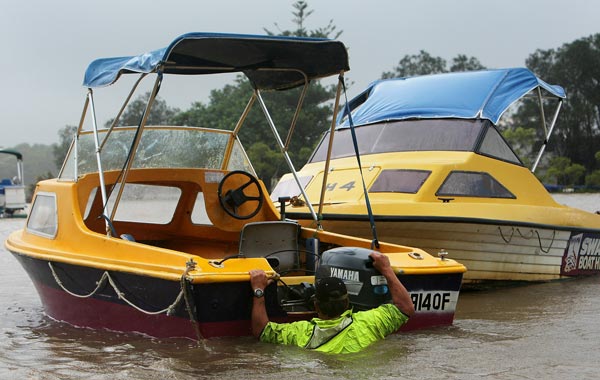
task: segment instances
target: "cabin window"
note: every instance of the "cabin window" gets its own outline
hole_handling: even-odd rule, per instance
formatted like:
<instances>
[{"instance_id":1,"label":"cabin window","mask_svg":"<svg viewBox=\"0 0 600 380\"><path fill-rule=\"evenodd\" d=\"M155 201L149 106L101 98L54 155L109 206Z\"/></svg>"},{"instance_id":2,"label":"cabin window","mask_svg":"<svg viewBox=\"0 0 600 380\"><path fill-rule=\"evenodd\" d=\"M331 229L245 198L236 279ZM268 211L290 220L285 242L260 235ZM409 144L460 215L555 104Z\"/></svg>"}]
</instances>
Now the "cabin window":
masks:
<instances>
[{"instance_id":1,"label":"cabin window","mask_svg":"<svg viewBox=\"0 0 600 380\"><path fill-rule=\"evenodd\" d=\"M370 193L386 192L401 193L410 193L414 194L417 193L431 172L422 170L383 170L369 190Z\"/></svg>"},{"instance_id":2,"label":"cabin window","mask_svg":"<svg viewBox=\"0 0 600 380\"><path fill-rule=\"evenodd\" d=\"M393 152L426 151L473 151L483 123L478 120L448 119L429 119L427 120L407 120L359 126L355 128L360 155ZM355 154L350 128L343 128L335 131L332 153L331 159L354 156ZM326 134L315 151L310 162L325 161L328 147L329 134Z\"/></svg>"},{"instance_id":3,"label":"cabin window","mask_svg":"<svg viewBox=\"0 0 600 380\"><path fill-rule=\"evenodd\" d=\"M292 197L301 195L301 190L298 185L294 178L289 178L287 179L283 179L278 182L276 186L271 193L270 198L273 202L278 202L279 197ZM299 176L299 181L303 188L306 188L307 185L314 176Z\"/></svg>"},{"instance_id":4,"label":"cabin window","mask_svg":"<svg viewBox=\"0 0 600 380\"><path fill-rule=\"evenodd\" d=\"M77 140L73 140L69 148L64 161L61 169L58 176L58 181L74 181L77 179L76 164L76 154L75 153L77 144Z\"/></svg>"},{"instance_id":5,"label":"cabin window","mask_svg":"<svg viewBox=\"0 0 600 380\"><path fill-rule=\"evenodd\" d=\"M521 163L519 159L506 142L500 134L493 126L489 126L487 130L479 151L482 154L520 165Z\"/></svg>"},{"instance_id":6,"label":"cabin window","mask_svg":"<svg viewBox=\"0 0 600 380\"><path fill-rule=\"evenodd\" d=\"M125 186L115 214L114 220L119 221L158 224L168 224L172 219L181 195L181 191L178 187L127 183ZM114 189L109 197L107 210L112 210L119 190L120 183Z\"/></svg>"},{"instance_id":7,"label":"cabin window","mask_svg":"<svg viewBox=\"0 0 600 380\"><path fill-rule=\"evenodd\" d=\"M237 139L233 141L233 145L229 159L227 167L227 171L241 170L246 172L256 174L240 142Z\"/></svg>"},{"instance_id":8,"label":"cabin window","mask_svg":"<svg viewBox=\"0 0 600 380\"><path fill-rule=\"evenodd\" d=\"M28 219L27 226L28 232L45 237L52 238L56 237L58 220L57 215L56 197L54 193L40 192L36 196Z\"/></svg>"},{"instance_id":9,"label":"cabin window","mask_svg":"<svg viewBox=\"0 0 600 380\"><path fill-rule=\"evenodd\" d=\"M476 197L499 198L506 198L515 199L516 197L488 173L481 172L452 171L447 177L442 185L437 192L435 196L461 196Z\"/></svg>"},{"instance_id":10,"label":"cabin window","mask_svg":"<svg viewBox=\"0 0 600 380\"><path fill-rule=\"evenodd\" d=\"M191 217L192 223L202 225L213 225L207 213L205 203L204 197L202 192L199 192L197 195L192 212Z\"/></svg>"},{"instance_id":11,"label":"cabin window","mask_svg":"<svg viewBox=\"0 0 600 380\"><path fill-rule=\"evenodd\" d=\"M223 169L225 157L232 138L232 132L197 128L184 127L146 126L138 145L132 169L143 168L196 168ZM81 133L77 140L76 149L71 149L64 168L61 173L61 179L75 179L75 170L78 176L88 173L94 173L98 171L94 134L90 130ZM102 170L122 170L127 159L129 150L136 134L136 127L120 127L112 130L111 135L103 147L101 156ZM252 171L241 144L236 142L228 167L243 170ZM100 141L105 140L107 131L103 130L98 132ZM77 170L75 168L75 154L77 158Z\"/></svg>"}]
</instances>

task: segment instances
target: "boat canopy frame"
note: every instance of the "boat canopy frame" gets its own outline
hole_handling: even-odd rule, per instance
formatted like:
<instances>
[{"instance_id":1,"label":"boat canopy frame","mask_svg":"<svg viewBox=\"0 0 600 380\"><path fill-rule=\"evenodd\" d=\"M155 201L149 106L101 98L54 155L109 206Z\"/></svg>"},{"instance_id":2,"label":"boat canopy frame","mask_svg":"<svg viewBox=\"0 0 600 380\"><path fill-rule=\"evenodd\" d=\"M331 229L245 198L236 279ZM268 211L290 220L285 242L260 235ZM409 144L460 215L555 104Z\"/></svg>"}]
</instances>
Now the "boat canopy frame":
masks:
<instances>
[{"instance_id":1,"label":"boat canopy frame","mask_svg":"<svg viewBox=\"0 0 600 380\"><path fill-rule=\"evenodd\" d=\"M314 80L338 74L338 82L344 81L344 73L349 70L347 51L343 43L331 39L317 38L211 33L188 33L176 38L168 47L135 56L97 59L90 64L85 72L83 85L88 88L77 132L69 150L75 149L74 157L77 161L77 141L82 132L88 110L91 115L97 165L99 175L101 195L104 207L102 216L105 220L107 236L111 236L112 224L127 178L135 157L135 152L140 140L153 104L159 92L164 74L197 75L224 73L243 73L249 80L254 90L247 105L233 130L233 140L229 142L228 157L235 139L239 142L238 133L253 105L257 101L275 137L278 146L288 166L300 188L300 180L288 153L289 146L309 84ZM107 140L114 129L141 81L150 73L156 74L154 85L140 121L120 178L121 183L110 216L107 212L108 199L102 167L101 154ZM113 85L124 74L138 74L139 77L128 94L103 140L100 140L93 95L93 89ZM280 136L261 95L261 91L274 91L290 89L301 86L302 90L285 141ZM319 220L310 202L306 202L314 219L319 226ZM342 89L338 83L335 104L339 104ZM335 129L337 114L337 105L332 118L331 131ZM75 179L79 178L75 162ZM304 198L308 200L307 194L302 190Z\"/></svg>"},{"instance_id":2,"label":"boat canopy frame","mask_svg":"<svg viewBox=\"0 0 600 380\"><path fill-rule=\"evenodd\" d=\"M541 123L545 137L530 171L535 172L556 124L566 93L561 86L548 84L526 68L500 69L448 73L379 80L373 82L362 92L349 101L348 106L349 111L345 109L337 119L339 129L350 128L348 113L352 116L353 125L358 126L383 122L413 119L453 118L472 119L489 119L495 126L509 107L526 96L536 96L539 102ZM556 99L557 104L549 126L546 120L543 103L545 98Z\"/></svg>"}]
</instances>

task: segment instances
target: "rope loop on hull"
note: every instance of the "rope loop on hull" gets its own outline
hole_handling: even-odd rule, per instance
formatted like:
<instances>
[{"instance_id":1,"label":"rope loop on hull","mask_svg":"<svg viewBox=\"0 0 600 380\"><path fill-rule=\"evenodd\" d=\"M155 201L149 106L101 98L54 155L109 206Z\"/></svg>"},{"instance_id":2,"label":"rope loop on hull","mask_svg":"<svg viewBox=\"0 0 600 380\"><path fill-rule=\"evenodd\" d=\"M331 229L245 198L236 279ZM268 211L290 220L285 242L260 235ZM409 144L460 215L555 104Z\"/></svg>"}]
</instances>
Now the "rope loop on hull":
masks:
<instances>
[{"instance_id":1,"label":"rope loop on hull","mask_svg":"<svg viewBox=\"0 0 600 380\"><path fill-rule=\"evenodd\" d=\"M542 245L542 239L537 229L531 229L529 236L524 235L519 228L511 227L511 233L508 239L505 237L503 232L500 226L498 226L498 230L502 239L506 244L510 244L514 235L516 231L522 239L528 240L532 238L536 235L538 242L540 250L544 253L549 253L552 247L556 237L556 230L553 230L552 238L549 245L547 249L544 249Z\"/></svg>"},{"instance_id":2,"label":"rope loop on hull","mask_svg":"<svg viewBox=\"0 0 600 380\"><path fill-rule=\"evenodd\" d=\"M197 339L199 342L203 339L196 316L193 298L188 287L190 283L188 279L189 272L195 269L196 264L192 259L186 263L186 268L180 279L180 290L174 301L167 307L158 311L151 311L145 310L135 304L126 297L124 292L120 290L108 271L104 271L94 290L87 294L77 294L67 289L56 272L52 262L47 262L55 281L61 289L70 295L79 298L89 298L93 296L108 283L116 294L118 298L137 310L147 315L154 315L165 314L169 316L173 315L177 306L184 300L187 313Z\"/></svg>"},{"instance_id":3,"label":"rope loop on hull","mask_svg":"<svg viewBox=\"0 0 600 380\"><path fill-rule=\"evenodd\" d=\"M135 304L126 298L125 293L119 289L108 271L105 271L98 282L96 288L90 293L81 295L68 290L58 276L51 261L47 263L56 282L62 290L71 295L78 298L89 298L93 296L108 282L118 297L130 306L143 313L149 315L157 315L166 313L168 315L172 315L175 309L184 296L184 286L182 283L180 291L173 303L164 309L157 311L151 311L145 310Z\"/></svg>"}]
</instances>

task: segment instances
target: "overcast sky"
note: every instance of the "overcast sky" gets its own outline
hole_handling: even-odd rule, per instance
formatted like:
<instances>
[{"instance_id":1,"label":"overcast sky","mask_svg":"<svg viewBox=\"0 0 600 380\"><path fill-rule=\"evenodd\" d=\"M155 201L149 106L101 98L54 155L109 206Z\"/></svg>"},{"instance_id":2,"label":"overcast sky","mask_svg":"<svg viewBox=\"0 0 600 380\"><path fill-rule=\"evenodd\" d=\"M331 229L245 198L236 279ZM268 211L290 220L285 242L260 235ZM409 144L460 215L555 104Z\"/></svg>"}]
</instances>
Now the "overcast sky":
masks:
<instances>
[{"instance_id":1,"label":"overcast sky","mask_svg":"<svg viewBox=\"0 0 600 380\"><path fill-rule=\"evenodd\" d=\"M215 32L264 34L263 27L276 32L275 22L284 30L294 29L292 12L294 0L241 0L231 1L171 0L162 2L130 0L76 1L56 0L0 0L0 71L2 76L0 96L0 147L11 147L22 142L50 144L58 141L58 131L66 125L78 125L86 91L81 84L85 68L95 58L138 54L167 46L175 37L188 32ZM474 56L489 68L524 66L526 58L538 49L557 48L576 39L600 32L600 0L412 0L331 0L321 1L307 0L308 5L314 12L307 20L306 28L310 30L326 26L330 19L343 33L339 38L349 48L350 70L345 76L354 83L348 95L353 96L386 71L390 71L406 54L418 54L421 49L450 61L458 54ZM205 101L210 88L196 92L193 97L163 97L172 106L186 109L193 100ZM226 82L213 82L212 88L221 88ZM192 90L183 84L177 84L189 95Z\"/></svg>"}]
</instances>

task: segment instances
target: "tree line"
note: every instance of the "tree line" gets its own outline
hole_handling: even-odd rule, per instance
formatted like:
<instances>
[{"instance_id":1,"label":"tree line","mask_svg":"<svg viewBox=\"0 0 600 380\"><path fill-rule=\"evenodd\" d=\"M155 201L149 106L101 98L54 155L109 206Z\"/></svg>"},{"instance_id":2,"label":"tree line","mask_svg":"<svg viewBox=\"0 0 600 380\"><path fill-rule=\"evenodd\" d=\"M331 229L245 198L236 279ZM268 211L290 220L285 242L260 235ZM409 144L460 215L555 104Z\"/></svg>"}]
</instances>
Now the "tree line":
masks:
<instances>
[{"instance_id":1,"label":"tree line","mask_svg":"<svg viewBox=\"0 0 600 380\"><path fill-rule=\"evenodd\" d=\"M536 174L544 182L558 185L583 186L600 189L600 85L600 33L576 40L553 49L535 51L525 61L526 66L546 82L563 86L567 94L557 125L546 149L545 158ZM163 99L157 98L148 120L148 124L170 124L232 129L252 90L248 81L241 75L232 83L211 91L207 102L195 101L188 109L182 110L170 107ZM305 163L317 142L331 124L332 100L335 95L334 85L324 85L317 81L310 86L289 152L294 163ZM288 170L274 143L270 130L259 110L255 108L248 116L240 136L258 175L268 186ZM499 126L504 136L527 166L545 136L539 125L539 113L526 101L520 106L512 110ZM487 69L477 58L459 54L449 62L422 50L418 54L404 55L391 70L380 74L381 79L440 73ZM264 27L265 34L274 35L337 38L344 32L338 30L331 19L327 25L312 30L307 28L307 20L312 13L305 1L298 1L292 5L292 29L282 31L276 22L277 33ZM293 114L300 89L278 93L265 93L265 101L273 112L272 117L283 135L288 134L285 126L290 124L289 115ZM59 143L53 146L55 168L60 168L76 127L67 126L59 131ZM137 125L149 94L144 94L131 102L119 121L121 125ZM553 112L546 112L548 118Z\"/></svg>"}]
</instances>

